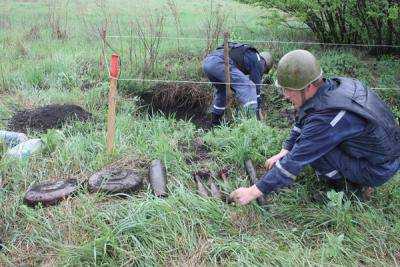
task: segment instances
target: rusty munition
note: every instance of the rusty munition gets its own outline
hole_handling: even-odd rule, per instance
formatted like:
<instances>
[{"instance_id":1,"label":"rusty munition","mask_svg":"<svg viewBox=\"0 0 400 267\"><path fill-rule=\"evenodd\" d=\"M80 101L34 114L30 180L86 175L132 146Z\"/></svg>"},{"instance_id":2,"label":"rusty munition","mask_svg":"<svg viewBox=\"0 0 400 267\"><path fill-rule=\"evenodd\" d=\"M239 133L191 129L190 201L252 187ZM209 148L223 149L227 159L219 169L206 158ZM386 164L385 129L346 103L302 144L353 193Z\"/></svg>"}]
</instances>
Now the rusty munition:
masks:
<instances>
[{"instance_id":1,"label":"rusty munition","mask_svg":"<svg viewBox=\"0 0 400 267\"><path fill-rule=\"evenodd\" d=\"M210 187L211 195L212 197L217 198L222 200L222 194L220 190L217 185L216 185L212 179L210 179Z\"/></svg>"},{"instance_id":2,"label":"rusty munition","mask_svg":"<svg viewBox=\"0 0 400 267\"><path fill-rule=\"evenodd\" d=\"M195 181L197 185L197 191L200 196L205 197L209 197L210 195L209 191L208 190L203 184L201 180L202 180L206 177L210 177L209 176L204 174L204 172L199 172L201 171L194 173L193 172L193 176Z\"/></svg>"},{"instance_id":3,"label":"rusty munition","mask_svg":"<svg viewBox=\"0 0 400 267\"><path fill-rule=\"evenodd\" d=\"M249 159L245 161L244 166L245 164L245 169L247 174L250 178L250 184L253 185L258 181L256 174L256 172L253 164L251 160ZM266 203L264 196L261 196L257 198L257 203L261 206L265 205Z\"/></svg>"},{"instance_id":4,"label":"rusty munition","mask_svg":"<svg viewBox=\"0 0 400 267\"><path fill-rule=\"evenodd\" d=\"M167 196L166 187L166 183L167 183L166 179L165 168L162 163L161 160L157 159L152 161L151 166L149 172L149 181L155 196L160 197L165 197Z\"/></svg>"}]
</instances>

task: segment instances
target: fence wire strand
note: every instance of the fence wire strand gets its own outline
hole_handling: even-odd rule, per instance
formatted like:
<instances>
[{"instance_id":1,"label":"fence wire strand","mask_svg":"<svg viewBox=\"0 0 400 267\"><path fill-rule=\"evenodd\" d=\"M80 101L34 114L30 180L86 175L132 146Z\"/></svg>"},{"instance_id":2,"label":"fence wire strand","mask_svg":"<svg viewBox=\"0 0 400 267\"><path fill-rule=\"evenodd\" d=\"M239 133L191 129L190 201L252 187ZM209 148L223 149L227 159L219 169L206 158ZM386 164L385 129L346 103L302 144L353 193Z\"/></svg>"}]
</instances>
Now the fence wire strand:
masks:
<instances>
[{"instance_id":1,"label":"fence wire strand","mask_svg":"<svg viewBox=\"0 0 400 267\"><path fill-rule=\"evenodd\" d=\"M239 40L240 42L257 43L265 43L288 44L294 44L317 45L340 46L366 47L377 47L396 48L400 48L400 45L377 44L367 44L345 43L332 43L318 42L296 41L290 41L270 40ZM161 39L184 40L203 40L205 41L209 39L200 37L188 37L166 36L144 36L144 38L156 38ZM129 38L136 39L143 38L139 36L121 35L110 35L105 38Z\"/></svg>"},{"instance_id":2,"label":"fence wire strand","mask_svg":"<svg viewBox=\"0 0 400 267\"><path fill-rule=\"evenodd\" d=\"M118 81L130 81L146 83L164 83L185 84L218 84L225 85L228 83L222 82L199 81L189 80L177 80L159 79L155 79L133 78L117 78ZM393 91L399 91L400 93L400 87L368 87L371 89L378 91L390 90ZM256 86L274 87L274 85L272 84L261 83L259 84L253 84ZM106 60L106 64L109 77L111 80L109 65L109 61L107 57ZM248 83L229 83L232 85L248 85Z\"/></svg>"},{"instance_id":3,"label":"fence wire strand","mask_svg":"<svg viewBox=\"0 0 400 267\"><path fill-rule=\"evenodd\" d=\"M138 82L157 83L165 83L186 84L218 84L225 85L228 83L223 82L215 82L203 81L183 80L174 80L156 79L152 79L132 78L118 78L119 81L134 81ZM369 87L370 89L377 90L389 90L400 91L400 87ZM255 84L253 85L257 86L275 87L276 86L272 84L261 83L259 84ZM231 85L248 85L248 83L229 83Z\"/></svg>"}]
</instances>

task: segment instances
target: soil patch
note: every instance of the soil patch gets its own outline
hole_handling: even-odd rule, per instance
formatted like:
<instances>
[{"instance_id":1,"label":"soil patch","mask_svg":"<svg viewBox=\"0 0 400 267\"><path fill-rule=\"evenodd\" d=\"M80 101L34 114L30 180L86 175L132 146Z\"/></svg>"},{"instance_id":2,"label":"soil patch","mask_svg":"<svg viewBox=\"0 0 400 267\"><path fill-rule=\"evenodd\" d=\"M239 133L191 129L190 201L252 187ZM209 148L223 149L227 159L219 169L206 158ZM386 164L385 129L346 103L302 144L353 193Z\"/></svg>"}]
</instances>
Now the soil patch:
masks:
<instances>
[{"instance_id":1,"label":"soil patch","mask_svg":"<svg viewBox=\"0 0 400 267\"><path fill-rule=\"evenodd\" d=\"M173 115L178 119L189 120L194 123L198 128L209 129L211 125L207 110L211 101L211 96L207 91L207 90L197 85L173 85L169 84L167 85L159 85L148 92L143 93L141 96L143 103L149 107L149 112L153 114L156 113L161 113L167 116Z\"/></svg>"},{"instance_id":2,"label":"soil patch","mask_svg":"<svg viewBox=\"0 0 400 267\"><path fill-rule=\"evenodd\" d=\"M76 120L82 121L86 121L92 118L92 114L86 111L79 106L75 105L60 105L57 104L53 105L49 105L33 109L27 109L19 111L11 118L8 124L8 129L14 131L26 133L28 129L44 132L48 129L55 128L61 128L63 124L69 121Z\"/></svg>"},{"instance_id":3,"label":"soil patch","mask_svg":"<svg viewBox=\"0 0 400 267\"><path fill-rule=\"evenodd\" d=\"M190 165L194 163L203 162L211 159L210 151L208 147L207 147L201 137L196 137L193 142L193 149L195 153L195 154L190 156L186 158L186 163Z\"/></svg>"}]
</instances>

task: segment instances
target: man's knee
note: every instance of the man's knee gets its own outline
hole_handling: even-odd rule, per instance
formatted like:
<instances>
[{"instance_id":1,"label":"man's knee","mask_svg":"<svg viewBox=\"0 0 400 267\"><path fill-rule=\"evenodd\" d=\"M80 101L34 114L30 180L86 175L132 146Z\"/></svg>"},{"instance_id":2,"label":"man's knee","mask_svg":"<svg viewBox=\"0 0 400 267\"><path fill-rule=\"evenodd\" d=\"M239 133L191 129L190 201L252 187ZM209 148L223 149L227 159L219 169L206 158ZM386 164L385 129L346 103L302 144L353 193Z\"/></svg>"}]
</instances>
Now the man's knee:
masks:
<instances>
[{"instance_id":1,"label":"man's knee","mask_svg":"<svg viewBox=\"0 0 400 267\"><path fill-rule=\"evenodd\" d=\"M343 177L339 171L338 166L336 166L332 164L330 158L329 160L329 155L325 155L311 163L311 167L313 167L315 171L318 178L321 178L325 180L339 180L343 179Z\"/></svg>"},{"instance_id":2,"label":"man's knee","mask_svg":"<svg viewBox=\"0 0 400 267\"><path fill-rule=\"evenodd\" d=\"M254 113L256 112L258 107L257 100L249 100L249 101L243 104L243 109L250 112L254 112Z\"/></svg>"},{"instance_id":3,"label":"man's knee","mask_svg":"<svg viewBox=\"0 0 400 267\"><path fill-rule=\"evenodd\" d=\"M335 183L341 181L345 180L352 183L362 185L368 185L363 173L362 173L359 159L352 158L344 154L339 149L334 149L334 150L315 161L311 165L315 170L318 177L327 181Z\"/></svg>"},{"instance_id":4,"label":"man's knee","mask_svg":"<svg viewBox=\"0 0 400 267\"><path fill-rule=\"evenodd\" d=\"M239 101L245 110L246 109L256 110L258 106L258 102L255 84L250 81L243 80L238 83L242 83L233 87Z\"/></svg>"}]
</instances>

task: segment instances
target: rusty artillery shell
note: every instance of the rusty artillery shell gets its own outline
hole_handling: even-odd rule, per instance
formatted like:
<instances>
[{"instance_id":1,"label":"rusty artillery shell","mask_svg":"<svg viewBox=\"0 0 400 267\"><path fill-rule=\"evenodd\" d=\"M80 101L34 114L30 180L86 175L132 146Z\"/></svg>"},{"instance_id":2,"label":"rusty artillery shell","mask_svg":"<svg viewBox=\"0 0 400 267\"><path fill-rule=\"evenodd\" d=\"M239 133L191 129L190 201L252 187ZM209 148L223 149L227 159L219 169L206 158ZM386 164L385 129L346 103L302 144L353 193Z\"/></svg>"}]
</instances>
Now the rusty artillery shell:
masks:
<instances>
[{"instance_id":1,"label":"rusty artillery shell","mask_svg":"<svg viewBox=\"0 0 400 267\"><path fill-rule=\"evenodd\" d=\"M251 182L251 184L253 184L257 181L255 168L254 167L252 161L250 159L245 161L245 169L247 174L250 178Z\"/></svg>"},{"instance_id":2,"label":"rusty artillery shell","mask_svg":"<svg viewBox=\"0 0 400 267\"><path fill-rule=\"evenodd\" d=\"M216 184L215 185L214 181L210 180L210 184L211 196L215 198L222 199L222 194L220 190Z\"/></svg>"},{"instance_id":3,"label":"rusty artillery shell","mask_svg":"<svg viewBox=\"0 0 400 267\"><path fill-rule=\"evenodd\" d=\"M209 197L209 193L207 189L202 183L200 180L197 180L197 182L198 194L203 197Z\"/></svg>"},{"instance_id":4,"label":"rusty artillery shell","mask_svg":"<svg viewBox=\"0 0 400 267\"><path fill-rule=\"evenodd\" d=\"M149 181L153 191L154 195L158 197L167 197L166 186L167 181L166 180L165 169L161 161L157 159L152 161L151 166L149 172Z\"/></svg>"},{"instance_id":5,"label":"rusty artillery shell","mask_svg":"<svg viewBox=\"0 0 400 267\"><path fill-rule=\"evenodd\" d=\"M254 185L258 180L256 176L256 172L253 164L251 160L249 159L247 160L246 160L244 165L245 165L246 172L247 174L250 178L251 185ZM261 206L265 205L266 203L264 196L261 196L257 198L257 203Z\"/></svg>"},{"instance_id":6,"label":"rusty artillery shell","mask_svg":"<svg viewBox=\"0 0 400 267\"><path fill-rule=\"evenodd\" d=\"M197 186L197 191L200 196L205 197L209 197L210 195L209 191L207 189L203 184L201 180L204 180L204 177L208 177L208 175L205 175L205 172L199 171L200 172L193 173L193 176Z\"/></svg>"}]
</instances>

